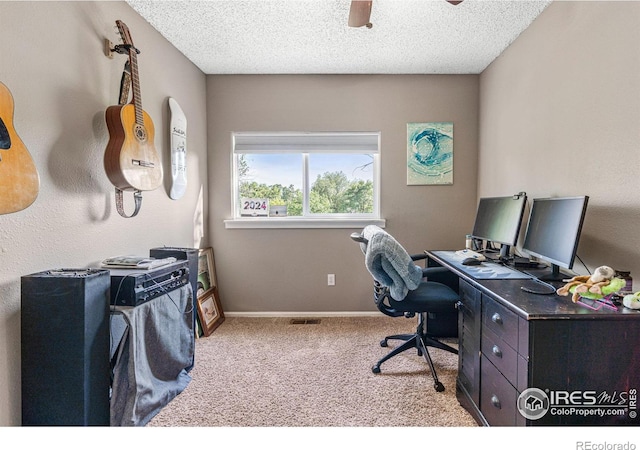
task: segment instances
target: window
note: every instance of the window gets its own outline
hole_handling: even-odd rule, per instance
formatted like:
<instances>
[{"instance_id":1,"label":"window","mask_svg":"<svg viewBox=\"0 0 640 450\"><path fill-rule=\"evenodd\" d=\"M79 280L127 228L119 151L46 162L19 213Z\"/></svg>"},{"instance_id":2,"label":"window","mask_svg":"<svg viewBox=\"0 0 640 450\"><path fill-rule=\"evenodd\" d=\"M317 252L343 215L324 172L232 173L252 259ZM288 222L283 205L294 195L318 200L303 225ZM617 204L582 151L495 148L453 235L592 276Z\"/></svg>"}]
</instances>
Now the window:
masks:
<instances>
[{"instance_id":1,"label":"window","mask_svg":"<svg viewBox=\"0 0 640 450\"><path fill-rule=\"evenodd\" d=\"M233 165L232 188L234 219L226 222L227 227L267 227L274 226L283 227L316 226L327 227L358 226L371 223L384 224L379 215L379 149L380 135L376 132L315 132L311 133L233 133L232 139L233 153Z\"/></svg>"}]
</instances>

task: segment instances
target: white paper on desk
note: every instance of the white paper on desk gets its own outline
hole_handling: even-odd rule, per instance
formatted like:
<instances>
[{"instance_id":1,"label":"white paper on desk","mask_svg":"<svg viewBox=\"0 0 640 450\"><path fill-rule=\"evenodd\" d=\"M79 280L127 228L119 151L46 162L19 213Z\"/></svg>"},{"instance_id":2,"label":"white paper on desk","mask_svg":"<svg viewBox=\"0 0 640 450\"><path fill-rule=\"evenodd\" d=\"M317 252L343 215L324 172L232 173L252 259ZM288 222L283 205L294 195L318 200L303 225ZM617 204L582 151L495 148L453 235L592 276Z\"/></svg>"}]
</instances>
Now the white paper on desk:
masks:
<instances>
[{"instance_id":1,"label":"white paper on desk","mask_svg":"<svg viewBox=\"0 0 640 450\"><path fill-rule=\"evenodd\" d=\"M102 266L107 268L111 267L118 268L143 269L150 269L159 267L170 264L178 260L175 257L159 258L142 257L138 256L127 255L125 256L119 256L107 258L101 262Z\"/></svg>"}]
</instances>

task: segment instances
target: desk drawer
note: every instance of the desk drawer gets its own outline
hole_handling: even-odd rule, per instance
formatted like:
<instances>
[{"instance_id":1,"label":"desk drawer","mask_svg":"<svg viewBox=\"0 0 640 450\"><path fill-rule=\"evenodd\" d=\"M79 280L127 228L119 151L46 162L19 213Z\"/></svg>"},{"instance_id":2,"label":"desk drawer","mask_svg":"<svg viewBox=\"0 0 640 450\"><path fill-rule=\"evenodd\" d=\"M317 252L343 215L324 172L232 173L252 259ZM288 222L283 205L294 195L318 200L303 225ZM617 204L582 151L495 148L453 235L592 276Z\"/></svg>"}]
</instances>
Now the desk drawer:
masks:
<instances>
[{"instance_id":1,"label":"desk drawer","mask_svg":"<svg viewBox=\"0 0 640 450\"><path fill-rule=\"evenodd\" d=\"M484 355L481 359L481 385L480 408L483 415L490 426L515 426L517 416L516 404L518 395L516 390L501 374Z\"/></svg>"},{"instance_id":2,"label":"desk drawer","mask_svg":"<svg viewBox=\"0 0 640 450\"><path fill-rule=\"evenodd\" d=\"M498 337L514 349L518 349L518 317L516 314L489 297L483 296L483 326L491 330Z\"/></svg>"},{"instance_id":3,"label":"desk drawer","mask_svg":"<svg viewBox=\"0 0 640 450\"><path fill-rule=\"evenodd\" d=\"M483 331L481 347L483 356L490 360L494 365L505 377L513 386L517 385L518 354L513 348L506 344L503 340L499 338L489 329L486 326Z\"/></svg>"}]
</instances>

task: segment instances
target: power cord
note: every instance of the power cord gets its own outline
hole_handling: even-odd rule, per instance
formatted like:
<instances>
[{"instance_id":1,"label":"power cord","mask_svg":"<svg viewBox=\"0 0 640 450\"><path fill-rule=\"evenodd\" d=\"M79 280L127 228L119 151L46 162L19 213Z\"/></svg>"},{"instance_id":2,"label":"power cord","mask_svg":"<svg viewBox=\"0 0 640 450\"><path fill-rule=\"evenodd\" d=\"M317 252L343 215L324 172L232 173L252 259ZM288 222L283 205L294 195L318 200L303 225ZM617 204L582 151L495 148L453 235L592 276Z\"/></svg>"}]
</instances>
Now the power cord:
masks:
<instances>
[{"instance_id":1,"label":"power cord","mask_svg":"<svg viewBox=\"0 0 640 450\"><path fill-rule=\"evenodd\" d=\"M548 289L537 289L529 287L524 285L519 288L524 291L532 294L543 295L551 295L556 293L556 288L552 285L548 283L538 279L534 277L534 278L530 279L531 282L547 288Z\"/></svg>"}]
</instances>

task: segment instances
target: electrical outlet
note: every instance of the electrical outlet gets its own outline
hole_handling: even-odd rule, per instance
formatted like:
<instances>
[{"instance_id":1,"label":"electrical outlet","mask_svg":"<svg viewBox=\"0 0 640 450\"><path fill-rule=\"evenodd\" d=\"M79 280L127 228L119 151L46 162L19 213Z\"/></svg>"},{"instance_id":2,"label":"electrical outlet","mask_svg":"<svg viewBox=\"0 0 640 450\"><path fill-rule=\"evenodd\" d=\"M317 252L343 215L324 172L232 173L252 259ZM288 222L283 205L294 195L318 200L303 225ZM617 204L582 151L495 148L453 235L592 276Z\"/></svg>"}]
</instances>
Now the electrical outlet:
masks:
<instances>
[{"instance_id":1,"label":"electrical outlet","mask_svg":"<svg viewBox=\"0 0 640 450\"><path fill-rule=\"evenodd\" d=\"M335 274L328 274L327 277L327 285L330 286L334 286L335 284Z\"/></svg>"}]
</instances>

